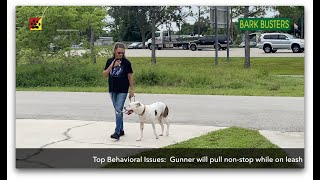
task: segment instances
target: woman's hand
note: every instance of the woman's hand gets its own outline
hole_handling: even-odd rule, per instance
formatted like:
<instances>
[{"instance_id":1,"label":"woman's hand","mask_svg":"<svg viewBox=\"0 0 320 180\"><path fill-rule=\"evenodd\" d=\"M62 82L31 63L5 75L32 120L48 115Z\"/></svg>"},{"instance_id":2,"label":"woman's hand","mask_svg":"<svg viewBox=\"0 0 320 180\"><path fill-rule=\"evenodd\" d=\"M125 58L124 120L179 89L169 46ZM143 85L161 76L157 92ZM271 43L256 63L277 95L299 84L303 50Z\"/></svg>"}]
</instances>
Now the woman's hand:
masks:
<instances>
[{"instance_id":1,"label":"woman's hand","mask_svg":"<svg viewBox=\"0 0 320 180\"><path fill-rule=\"evenodd\" d=\"M113 63L114 63L114 66L120 66L121 64L121 60L119 59L115 59Z\"/></svg>"},{"instance_id":2,"label":"woman's hand","mask_svg":"<svg viewBox=\"0 0 320 180\"><path fill-rule=\"evenodd\" d=\"M134 92L135 91L131 90L129 92L129 98L130 100L133 96L134 98Z\"/></svg>"},{"instance_id":3,"label":"woman's hand","mask_svg":"<svg viewBox=\"0 0 320 180\"><path fill-rule=\"evenodd\" d=\"M108 72L108 69L107 69L103 71L102 75L104 78L108 77L108 73L111 71Z\"/></svg>"}]
</instances>

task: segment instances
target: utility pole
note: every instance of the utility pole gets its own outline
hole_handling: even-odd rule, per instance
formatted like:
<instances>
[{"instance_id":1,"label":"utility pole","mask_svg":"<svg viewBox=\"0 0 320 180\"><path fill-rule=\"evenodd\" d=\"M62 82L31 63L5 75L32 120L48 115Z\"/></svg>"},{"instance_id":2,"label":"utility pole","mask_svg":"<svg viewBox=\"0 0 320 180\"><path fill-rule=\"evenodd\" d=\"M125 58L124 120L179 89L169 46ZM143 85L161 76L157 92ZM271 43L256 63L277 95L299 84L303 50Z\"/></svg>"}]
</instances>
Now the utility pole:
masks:
<instances>
[{"instance_id":1,"label":"utility pole","mask_svg":"<svg viewBox=\"0 0 320 180\"><path fill-rule=\"evenodd\" d=\"M90 49L91 59L94 65L95 63L96 65L96 56L94 52L94 30L92 26L90 24ZM96 8L91 12L93 13L97 8Z\"/></svg>"},{"instance_id":2,"label":"utility pole","mask_svg":"<svg viewBox=\"0 0 320 180\"><path fill-rule=\"evenodd\" d=\"M302 13L301 20L301 39L304 39L304 10L303 8L301 15Z\"/></svg>"},{"instance_id":3,"label":"utility pole","mask_svg":"<svg viewBox=\"0 0 320 180\"><path fill-rule=\"evenodd\" d=\"M229 18L230 14L230 10L228 5L227 8L227 62L229 62L230 61L229 56L229 51L230 43L229 45L230 35L230 21L229 23L230 19L230 16Z\"/></svg>"},{"instance_id":4,"label":"utility pole","mask_svg":"<svg viewBox=\"0 0 320 180\"><path fill-rule=\"evenodd\" d=\"M96 57L94 51L94 32L92 27L90 25L90 51L91 57L93 64L96 64Z\"/></svg>"},{"instance_id":5,"label":"utility pole","mask_svg":"<svg viewBox=\"0 0 320 180\"><path fill-rule=\"evenodd\" d=\"M249 31L247 30L245 30L245 59L244 68L249 68L251 67L250 62L250 46ZM249 14L249 6L245 6L244 14L244 18L248 18Z\"/></svg>"},{"instance_id":6,"label":"utility pole","mask_svg":"<svg viewBox=\"0 0 320 180\"><path fill-rule=\"evenodd\" d=\"M217 22L218 24L217 15L217 6L215 6L215 11L214 16L215 22L214 20L215 26L215 64L217 67L218 63L218 27Z\"/></svg>"},{"instance_id":7,"label":"utility pole","mask_svg":"<svg viewBox=\"0 0 320 180\"><path fill-rule=\"evenodd\" d=\"M198 14L199 12L198 17L198 39L200 36L200 17L201 13L200 15L201 11L200 9L201 7L202 6L198 6Z\"/></svg>"},{"instance_id":8,"label":"utility pole","mask_svg":"<svg viewBox=\"0 0 320 180\"><path fill-rule=\"evenodd\" d=\"M152 46L151 44L152 48L152 55L151 64L156 64L155 49L155 45L156 47L155 42L155 28L156 30L155 25L156 19L154 18L156 18L154 10L151 11L152 25Z\"/></svg>"},{"instance_id":9,"label":"utility pole","mask_svg":"<svg viewBox=\"0 0 320 180\"><path fill-rule=\"evenodd\" d=\"M231 39L233 42L233 24L232 15L233 17L232 10L232 6L230 6L230 13L229 11L230 15L230 31Z\"/></svg>"}]
</instances>

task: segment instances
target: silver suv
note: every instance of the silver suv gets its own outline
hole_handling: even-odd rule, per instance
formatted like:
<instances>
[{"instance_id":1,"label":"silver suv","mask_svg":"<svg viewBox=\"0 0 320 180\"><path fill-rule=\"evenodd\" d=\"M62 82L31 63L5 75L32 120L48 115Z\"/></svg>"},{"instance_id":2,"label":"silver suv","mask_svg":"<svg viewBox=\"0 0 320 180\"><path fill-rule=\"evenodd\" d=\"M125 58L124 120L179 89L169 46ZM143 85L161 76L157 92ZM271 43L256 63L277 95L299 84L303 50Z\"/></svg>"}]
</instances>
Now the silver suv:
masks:
<instances>
[{"instance_id":1,"label":"silver suv","mask_svg":"<svg viewBox=\"0 0 320 180\"><path fill-rule=\"evenodd\" d=\"M265 53L270 53L270 52L274 53L279 49L290 49L295 53L303 52L304 50L304 41L305 40L296 38L289 34L285 33L263 33L259 38L258 43L257 45L259 49L263 49Z\"/></svg>"}]
</instances>

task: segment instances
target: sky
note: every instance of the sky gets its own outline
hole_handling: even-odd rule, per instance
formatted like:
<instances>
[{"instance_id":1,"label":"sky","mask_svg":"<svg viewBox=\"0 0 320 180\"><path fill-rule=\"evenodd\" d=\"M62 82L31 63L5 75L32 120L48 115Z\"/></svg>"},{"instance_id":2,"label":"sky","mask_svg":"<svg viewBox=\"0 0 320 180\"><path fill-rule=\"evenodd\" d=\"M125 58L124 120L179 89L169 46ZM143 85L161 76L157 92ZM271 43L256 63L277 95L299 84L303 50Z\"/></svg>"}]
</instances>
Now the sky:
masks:
<instances>
[{"instance_id":1,"label":"sky","mask_svg":"<svg viewBox=\"0 0 320 180\"><path fill-rule=\"evenodd\" d=\"M195 14L194 16L190 16L186 18L186 22L192 25L197 21ZM274 16L276 13L276 12L268 10L267 12L266 10L266 15L264 16L265 18L274 17ZM194 14L198 12L198 6L191 6L191 9ZM172 27L174 31L178 31L178 26L177 28L176 23L173 22L172 25ZM108 16L107 18L107 22L112 22L113 20L112 18ZM161 30L166 30L166 27L163 25L158 28ZM190 10L187 8L183 8L184 12L188 12ZM209 15L209 13L205 13L207 14L202 15L202 17L208 17ZM233 20L234 22L237 21L237 18L234 18Z\"/></svg>"},{"instance_id":2,"label":"sky","mask_svg":"<svg viewBox=\"0 0 320 180\"><path fill-rule=\"evenodd\" d=\"M197 20L195 17L190 16L186 18L186 22L193 25ZM270 18L275 16L276 14L276 12L268 10L267 12L266 10L266 15L263 17L267 18ZM197 13L198 11L198 6L191 6L191 9L193 13ZM178 31L178 28L175 23L172 23L172 26L175 31ZM209 13L207 13L202 16L204 17L208 17L209 15ZM233 22L237 21L237 18L235 18L234 17ZM165 27L161 27L163 28L160 28L160 30L165 30Z\"/></svg>"}]
</instances>

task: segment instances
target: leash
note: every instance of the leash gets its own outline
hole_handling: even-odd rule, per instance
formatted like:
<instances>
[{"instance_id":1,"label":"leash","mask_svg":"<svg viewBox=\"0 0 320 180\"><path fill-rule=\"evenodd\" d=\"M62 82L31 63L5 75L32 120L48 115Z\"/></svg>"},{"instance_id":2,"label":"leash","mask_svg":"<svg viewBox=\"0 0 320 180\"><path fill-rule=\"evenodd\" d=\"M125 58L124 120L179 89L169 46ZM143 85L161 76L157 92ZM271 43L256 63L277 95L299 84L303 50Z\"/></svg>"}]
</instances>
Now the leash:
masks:
<instances>
[{"instance_id":1,"label":"leash","mask_svg":"<svg viewBox=\"0 0 320 180\"><path fill-rule=\"evenodd\" d=\"M131 104L131 99L132 97L128 97ZM133 99L134 99L133 102L135 102L135 96L133 96Z\"/></svg>"},{"instance_id":2,"label":"leash","mask_svg":"<svg viewBox=\"0 0 320 180\"><path fill-rule=\"evenodd\" d=\"M127 110L127 114L126 111L122 111L122 113L124 113L128 115L132 114L128 111ZM131 100L132 97L129 96L128 98L131 104L132 101ZM134 101L132 102L135 102L135 96L133 96Z\"/></svg>"},{"instance_id":3,"label":"leash","mask_svg":"<svg viewBox=\"0 0 320 180\"><path fill-rule=\"evenodd\" d=\"M142 113L137 115L141 116L145 113L146 107L144 104L144 109ZM132 101L131 100L132 97L129 97L130 104ZM134 101L133 102L135 102L135 96L133 96ZM132 113L128 114L129 115Z\"/></svg>"}]
</instances>

